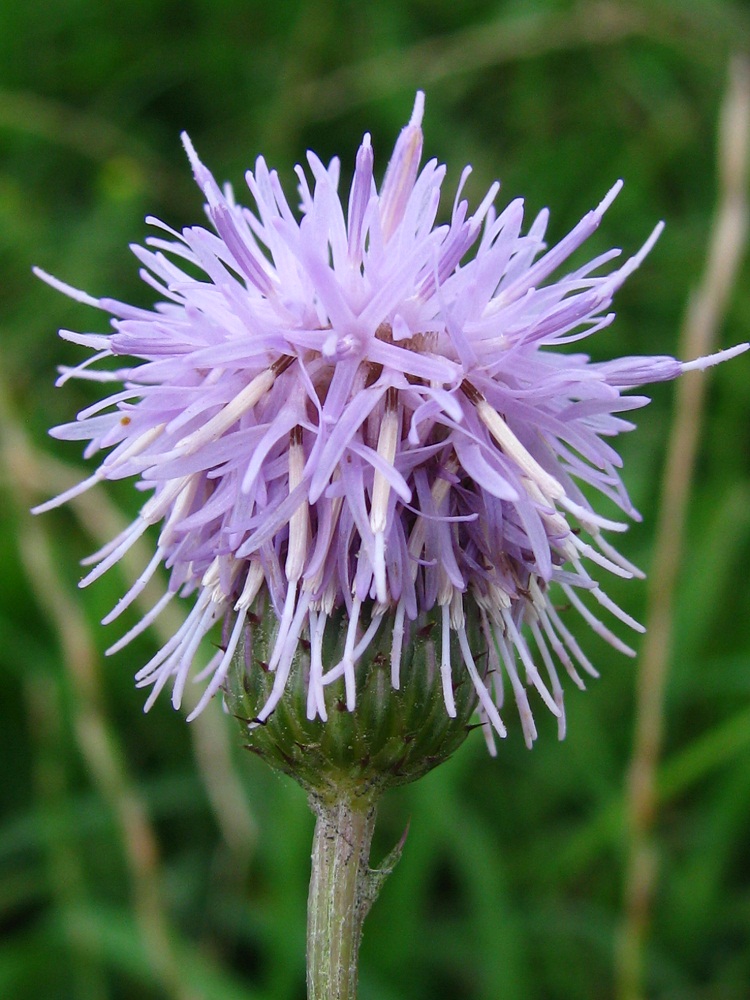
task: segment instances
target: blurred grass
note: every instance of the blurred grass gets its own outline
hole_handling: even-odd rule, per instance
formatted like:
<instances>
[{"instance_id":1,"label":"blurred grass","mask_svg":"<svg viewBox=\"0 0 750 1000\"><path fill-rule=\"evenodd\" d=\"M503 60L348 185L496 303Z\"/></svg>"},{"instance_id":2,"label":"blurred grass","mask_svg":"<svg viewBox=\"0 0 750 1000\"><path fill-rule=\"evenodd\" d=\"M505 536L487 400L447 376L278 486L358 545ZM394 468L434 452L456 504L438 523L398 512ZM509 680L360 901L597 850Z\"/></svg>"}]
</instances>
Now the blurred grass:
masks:
<instances>
[{"instance_id":1,"label":"blurred grass","mask_svg":"<svg viewBox=\"0 0 750 1000\"><path fill-rule=\"evenodd\" d=\"M179 227L201 219L201 205L180 150L178 132L186 127L208 165L241 188L242 171L263 151L288 185L307 145L324 156L340 154L345 177L362 131L371 130L380 170L419 85L427 87L426 152L447 162L454 181L467 161L476 168L468 189L475 202L498 175L504 199L526 195L529 214L552 207L551 237L560 237L622 175L627 185L586 252L617 244L633 251L660 217L668 228L648 261L619 296L617 324L593 346L599 355L674 352L687 297L702 275L717 192L715 153L717 120L730 54L750 48L750 13L741 0L571 3L560 0L450 3L446 0L297 2L50 0L43 5L0 4L0 199L1 449L0 702L2 770L0 837L0 997L72 1000L154 997L302 999L305 902L312 823L302 793L243 752L218 707L188 728L163 700L144 718L131 676L158 640L149 636L111 660L102 657L110 635L96 623L121 594L127 573L115 571L79 598L77 561L136 509L129 488L109 489L38 521L27 516L28 506L82 475L75 447L51 446L45 432L93 398L85 384L50 392L56 365L81 356L53 335L58 327L99 330L103 319L32 280L33 263L90 292L151 304L126 243L143 239L147 212ZM528 754L516 727L494 762L477 736L445 767L385 801L374 852L386 853L412 818L405 856L368 920L362 952L361 1000L448 996L473 1000L595 1000L612 997L627 845L623 816L633 720L635 669L593 636L582 637L603 674L585 695L569 691L569 737L558 745L552 720L540 715L541 740ZM662 1000L746 1000L750 978L750 462L749 362L742 359L712 372L675 606L676 630L665 704L665 756L657 771L660 873L645 954L647 995ZM628 486L646 521L625 539L626 555L649 570L673 389L662 385L622 446ZM745 261L720 336L724 345L749 337L750 283ZM614 580L608 591L632 613L645 615L646 587Z\"/></svg>"}]
</instances>

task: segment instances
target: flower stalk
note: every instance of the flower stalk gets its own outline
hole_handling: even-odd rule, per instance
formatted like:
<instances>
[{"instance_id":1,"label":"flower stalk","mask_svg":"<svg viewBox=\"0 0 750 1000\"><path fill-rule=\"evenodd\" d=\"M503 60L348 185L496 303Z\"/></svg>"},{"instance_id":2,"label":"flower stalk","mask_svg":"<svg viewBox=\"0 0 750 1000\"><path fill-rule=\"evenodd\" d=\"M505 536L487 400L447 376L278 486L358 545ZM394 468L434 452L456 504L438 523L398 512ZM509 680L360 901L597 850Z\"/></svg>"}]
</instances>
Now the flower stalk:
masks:
<instances>
[{"instance_id":1,"label":"flower stalk","mask_svg":"<svg viewBox=\"0 0 750 1000\"><path fill-rule=\"evenodd\" d=\"M376 800L345 794L336 799L324 801L311 798L311 804L316 816L312 855L312 868L308 905L307 970L308 1000L354 1000L357 994L358 972L358 955L363 923L379 888L379 873L369 870L369 857L376 816Z\"/></svg>"},{"instance_id":2,"label":"flower stalk","mask_svg":"<svg viewBox=\"0 0 750 1000\"><path fill-rule=\"evenodd\" d=\"M342 789L335 797L323 799L311 794L310 802L316 818L312 855L312 869L308 905L307 966L308 1000L356 1000L358 980L358 956L363 924L385 881L401 858L409 827L378 869L369 868L370 849L375 825L379 794L365 796Z\"/></svg>"}]
</instances>

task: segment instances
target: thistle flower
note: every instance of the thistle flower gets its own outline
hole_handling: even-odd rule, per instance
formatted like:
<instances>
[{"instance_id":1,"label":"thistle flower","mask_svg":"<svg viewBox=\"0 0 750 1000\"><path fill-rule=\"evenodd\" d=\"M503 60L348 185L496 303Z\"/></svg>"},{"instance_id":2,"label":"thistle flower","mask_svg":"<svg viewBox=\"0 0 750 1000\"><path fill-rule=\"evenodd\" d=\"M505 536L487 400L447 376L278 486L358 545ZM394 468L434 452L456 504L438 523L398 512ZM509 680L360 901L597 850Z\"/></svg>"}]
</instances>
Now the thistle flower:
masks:
<instances>
[{"instance_id":1,"label":"thistle flower","mask_svg":"<svg viewBox=\"0 0 750 1000\"><path fill-rule=\"evenodd\" d=\"M150 495L131 527L89 559L85 587L111 568L151 526L159 526L154 557L104 622L113 622L138 596L161 565L171 574L165 596L108 651L117 652L147 627L176 595L194 600L183 626L137 674L138 686L151 686L147 709L168 682L177 708L202 640L223 621L223 643L198 675L208 683L193 716L225 685L232 660L258 615L270 611L275 622L263 667L271 681L253 724L266 722L280 703L299 649L305 648L306 718L326 721L331 708L326 689L343 680L345 709L355 711L364 663L376 648L398 690L415 636L426 632L447 718L457 716L456 689L468 680L492 749L492 732L503 736L503 683L511 685L528 745L537 735L526 689L531 685L565 730L560 667L580 687L595 670L555 602L568 604L615 649L634 654L594 609L639 632L642 627L605 595L597 580L602 570L623 577L642 576L603 536L627 526L596 513L588 498L595 490L637 520L618 471L622 462L608 440L634 426L621 415L649 401L625 391L721 361L748 348L744 345L686 364L669 357L627 357L602 363L565 349L610 325L613 295L647 255L662 229L658 224L637 254L608 270L621 251L611 250L554 280L553 276L595 230L622 186L619 181L559 244L545 247L546 210L522 233L523 202L516 199L497 214L495 183L473 214L461 194L470 168L461 177L448 222L436 225L445 168L432 159L421 169L423 96L420 92L378 190L369 134L359 148L346 207L339 195L339 160L325 166L312 152L298 169L300 213L294 214L275 174L261 157L245 178L256 207L244 208L203 166L187 136L182 137L214 231L197 226L178 232L151 218L160 233L134 249L144 279L161 297L153 311L88 296L39 271L54 288L113 316L111 334L60 332L64 338L95 351L93 357L61 375L123 386L51 433L62 440L89 440L85 455L109 450L93 476L36 510L51 509L101 481L132 477ZM134 358L122 368L108 359Z\"/></svg>"}]
</instances>

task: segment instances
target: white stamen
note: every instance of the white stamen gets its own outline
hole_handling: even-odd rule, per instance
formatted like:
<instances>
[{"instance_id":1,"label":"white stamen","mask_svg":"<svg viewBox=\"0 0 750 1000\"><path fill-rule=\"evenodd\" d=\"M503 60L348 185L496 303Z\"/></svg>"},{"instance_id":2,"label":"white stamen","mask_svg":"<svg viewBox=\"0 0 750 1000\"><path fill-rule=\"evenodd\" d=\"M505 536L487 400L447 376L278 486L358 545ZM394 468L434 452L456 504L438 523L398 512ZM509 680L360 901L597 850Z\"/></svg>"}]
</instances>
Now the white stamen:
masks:
<instances>
[{"instance_id":1,"label":"white stamen","mask_svg":"<svg viewBox=\"0 0 750 1000\"><path fill-rule=\"evenodd\" d=\"M69 500L81 495L97 483L105 480L105 475L100 468L91 476L55 497L36 506L31 509L31 513L35 515L47 512L64 504Z\"/></svg>"},{"instance_id":2,"label":"white stamen","mask_svg":"<svg viewBox=\"0 0 750 1000\"><path fill-rule=\"evenodd\" d=\"M248 569L243 589L233 609L239 612L249 608L255 599L259 591L264 579L264 573L262 565L258 560L253 560Z\"/></svg>"},{"instance_id":3,"label":"white stamen","mask_svg":"<svg viewBox=\"0 0 750 1000\"><path fill-rule=\"evenodd\" d=\"M238 614L227 646L220 661L214 670L212 678L203 693L196 707L187 717L187 722L193 721L203 710L214 695L222 685L231 666L235 651L241 637L248 609L245 605Z\"/></svg>"},{"instance_id":4,"label":"white stamen","mask_svg":"<svg viewBox=\"0 0 750 1000\"><path fill-rule=\"evenodd\" d=\"M184 490L189 487L193 478L192 476L186 476L172 481L157 494L153 495L141 508L140 518L150 525L162 519L168 509L177 499Z\"/></svg>"},{"instance_id":5,"label":"white stamen","mask_svg":"<svg viewBox=\"0 0 750 1000\"><path fill-rule=\"evenodd\" d=\"M173 542L180 522L187 516L194 499L201 480L200 476L194 475L187 478L187 483L174 502L173 507L159 535L159 546L166 548Z\"/></svg>"},{"instance_id":6,"label":"white stamen","mask_svg":"<svg viewBox=\"0 0 750 1000\"><path fill-rule=\"evenodd\" d=\"M376 531L374 538L373 569L373 575L375 586L375 596L380 606L385 606L388 598L386 576L385 553L385 538L384 531Z\"/></svg>"},{"instance_id":7,"label":"white stamen","mask_svg":"<svg viewBox=\"0 0 750 1000\"><path fill-rule=\"evenodd\" d=\"M569 558L577 567L582 568L576 549L588 559L617 576L630 580L634 574L627 569L609 559L576 535L571 533L566 540L566 548Z\"/></svg>"},{"instance_id":8,"label":"white stamen","mask_svg":"<svg viewBox=\"0 0 750 1000\"><path fill-rule=\"evenodd\" d=\"M413 528L409 539L408 550L410 556L412 580L416 580L418 569L418 561L425 543L426 523L425 517L418 517ZM438 478L433 484L430 491L434 510L438 510L452 487L448 477L456 472L459 466L454 456L446 464L445 469L446 475Z\"/></svg>"},{"instance_id":9,"label":"white stamen","mask_svg":"<svg viewBox=\"0 0 750 1000\"><path fill-rule=\"evenodd\" d=\"M529 588L532 598L533 608L555 653L570 677L581 690L585 690L585 683L578 673L565 647L555 631L548 612L552 609L546 595L542 592L536 580L532 577L529 584Z\"/></svg>"},{"instance_id":10,"label":"white stamen","mask_svg":"<svg viewBox=\"0 0 750 1000\"><path fill-rule=\"evenodd\" d=\"M625 523L615 521L601 516L586 508L581 506L573 501L564 494L559 500L560 505L566 509L575 516L582 526L592 535L598 527L619 532L625 532L629 526Z\"/></svg>"},{"instance_id":11,"label":"white stamen","mask_svg":"<svg viewBox=\"0 0 750 1000\"><path fill-rule=\"evenodd\" d=\"M731 348L691 361L681 363L683 373L695 370L702 370L730 359L747 351L750 347L750 343L741 343Z\"/></svg>"},{"instance_id":12,"label":"white stamen","mask_svg":"<svg viewBox=\"0 0 750 1000\"><path fill-rule=\"evenodd\" d=\"M405 605L402 599L397 606L393 627L391 653L391 683L394 690L400 690L400 673L402 649L404 634Z\"/></svg>"},{"instance_id":13,"label":"white stamen","mask_svg":"<svg viewBox=\"0 0 750 1000\"><path fill-rule=\"evenodd\" d=\"M33 267L32 270L34 274L50 286L76 301L100 309L104 308L100 301L49 274L39 267Z\"/></svg>"},{"instance_id":14,"label":"white stamen","mask_svg":"<svg viewBox=\"0 0 750 1000\"><path fill-rule=\"evenodd\" d=\"M218 584L220 577L220 558L216 555L205 572L201 580L201 585L205 590L212 591Z\"/></svg>"},{"instance_id":15,"label":"white stamen","mask_svg":"<svg viewBox=\"0 0 750 1000\"><path fill-rule=\"evenodd\" d=\"M139 435L121 451L117 449L105 458L102 464L102 468L106 475L106 470L118 468L128 460L142 452L152 444L163 432L165 424L162 422Z\"/></svg>"},{"instance_id":16,"label":"white stamen","mask_svg":"<svg viewBox=\"0 0 750 1000\"><path fill-rule=\"evenodd\" d=\"M143 712L148 713L172 674L168 671L164 671L163 673L159 674L154 682L150 693L143 706ZM136 687L145 686L136 684Z\"/></svg>"},{"instance_id":17,"label":"white stamen","mask_svg":"<svg viewBox=\"0 0 750 1000\"><path fill-rule=\"evenodd\" d=\"M488 717L494 729L501 738L506 738L507 732L488 690L486 685L479 675L469 645L465 629L461 627L457 632L464 662L480 701L481 705Z\"/></svg>"},{"instance_id":18,"label":"white stamen","mask_svg":"<svg viewBox=\"0 0 750 1000\"><path fill-rule=\"evenodd\" d=\"M574 664L561 640L555 632L546 609L537 609L538 616L546 635L555 654L563 665L568 675L580 690L585 690L585 683L576 669Z\"/></svg>"},{"instance_id":19,"label":"white stamen","mask_svg":"<svg viewBox=\"0 0 750 1000\"><path fill-rule=\"evenodd\" d=\"M540 510L539 513L548 528L548 534L566 537L570 534L570 528L564 516L557 511ZM545 496L534 481L526 478L525 485L526 492L531 499L543 508L548 508L552 506L549 498Z\"/></svg>"},{"instance_id":20,"label":"white stamen","mask_svg":"<svg viewBox=\"0 0 750 1000\"><path fill-rule=\"evenodd\" d=\"M99 361L113 356L113 352L107 348L89 357L76 366L60 366L57 370L61 373L55 383L55 387L62 387L69 379L77 377L92 365ZM102 374L109 376L114 373L104 373L96 372L95 376Z\"/></svg>"},{"instance_id":21,"label":"white stamen","mask_svg":"<svg viewBox=\"0 0 750 1000\"><path fill-rule=\"evenodd\" d=\"M202 616L210 600L210 594L206 591L202 591L190 613L181 626L166 644L135 674L136 686L143 686L151 682L152 677L157 674L161 665L170 659L172 655L180 646L186 635L190 634L196 623Z\"/></svg>"},{"instance_id":22,"label":"white stamen","mask_svg":"<svg viewBox=\"0 0 750 1000\"><path fill-rule=\"evenodd\" d=\"M373 614L371 622L363 636L354 649L352 654L352 658L355 664L366 651L378 631L384 616L384 611L379 614Z\"/></svg>"},{"instance_id":23,"label":"white stamen","mask_svg":"<svg viewBox=\"0 0 750 1000\"><path fill-rule=\"evenodd\" d=\"M465 613L463 605L463 598L461 592L454 589L450 606L450 624L452 629L457 630L465 628Z\"/></svg>"},{"instance_id":24,"label":"white stamen","mask_svg":"<svg viewBox=\"0 0 750 1000\"><path fill-rule=\"evenodd\" d=\"M526 746L530 749L537 737L537 731L526 691L520 679L516 668L514 652L500 633L499 629L495 629L495 635L503 660L504 666L512 687L520 718Z\"/></svg>"},{"instance_id":25,"label":"white stamen","mask_svg":"<svg viewBox=\"0 0 750 1000\"><path fill-rule=\"evenodd\" d=\"M167 605L175 596L176 591L167 591L144 617L131 629L105 651L105 655L112 655L124 648L133 639L139 635L149 627Z\"/></svg>"},{"instance_id":26,"label":"white stamen","mask_svg":"<svg viewBox=\"0 0 750 1000\"><path fill-rule=\"evenodd\" d=\"M289 522L289 538L285 572L290 585L296 585L304 568L308 547L309 515L308 503L306 498L297 508L292 515ZM302 442L302 429L297 425L290 434L289 460L289 494L302 482L305 458Z\"/></svg>"},{"instance_id":27,"label":"white stamen","mask_svg":"<svg viewBox=\"0 0 750 1000\"><path fill-rule=\"evenodd\" d=\"M82 588L86 588L102 575L118 561L146 531L149 525L138 517L123 534L120 542L93 570L80 580L78 586Z\"/></svg>"},{"instance_id":28,"label":"white stamen","mask_svg":"<svg viewBox=\"0 0 750 1000\"><path fill-rule=\"evenodd\" d=\"M389 389L386 395L386 403L384 415L380 425L377 449L378 454L388 465L393 466L398 442L399 416L395 401L395 392ZM382 532L386 529L388 501L390 493L390 485L383 472L376 468L374 473L374 477L370 518L370 523L373 533Z\"/></svg>"},{"instance_id":29,"label":"white stamen","mask_svg":"<svg viewBox=\"0 0 750 1000\"><path fill-rule=\"evenodd\" d=\"M182 649L175 652L172 659L177 661L169 672L175 674L175 679L172 691L172 704L175 709L179 709L193 658L202 640L211 627L221 616L223 612L223 607L211 602L196 626L188 642L182 644ZM166 672L168 664L163 664L162 671Z\"/></svg>"},{"instance_id":30,"label":"white stamen","mask_svg":"<svg viewBox=\"0 0 750 1000\"><path fill-rule=\"evenodd\" d=\"M303 581L303 589L315 593L319 590L322 585L326 562L326 558L336 532L343 503L343 495L334 497L331 501L331 508L330 519L325 523L325 531L321 525L320 512L318 512L318 524L314 549L308 564L308 573L316 561L319 565L317 572L312 576L306 576ZM331 482L337 482L340 478L340 473L337 468ZM325 606L328 614L333 610L333 603ZM321 607L324 607L325 596L320 599ZM331 593L331 584L326 591L327 595ZM335 601L335 592L330 600Z\"/></svg>"},{"instance_id":31,"label":"white stamen","mask_svg":"<svg viewBox=\"0 0 750 1000\"><path fill-rule=\"evenodd\" d=\"M646 632L646 627L624 611L598 587L594 587L590 592L600 605L605 608L618 619L635 631L642 634Z\"/></svg>"},{"instance_id":32,"label":"white stamen","mask_svg":"<svg viewBox=\"0 0 750 1000\"><path fill-rule=\"evenodd\" d=\"M100 622L104 625L111 624L141 593L156 571L165 555L164 549L159 547L146 568L124 596L118 601L116 605Z\"/></svg>"},{"instance_id":33,"label":"white stamen","mask_svg":"<svg viewBox=\"0 0 750 1000\"><path fill-rule=\"evenodd\" d=\"M556 706L559 710L558 723L558 740L564 740L566 733L566 720L564 706L564 692L562 687L550 653L541 630L537 621L529 621L529 627L546 668L549 677Z\"/></svg>"},{"instance_id":34,"label":"white stamen","mask_svg":"<svg viewBox=\"0 0 750 1000\"><path fill-rule=\"evenodd\" d=\"M645 579L645 573L625 558L609 543L606 540L596 528L591 533L593 539L598 547L607 557L632 574L632 576L638 579Z\"/></svg>"},{"instance_id":35,"label":"white stamen","mask_svg":"<svg viewBox=\"0 0 750 1000\"><path fill-rule=\"evenodd\" d=\"M527 677L539 693L545 704L555 717L559 717L559 710L552 697L544 684L536 666L534 663L525 640L519 631L510 613L506 612L502 617L513 645L519 654L526 670Z\"/></svg>"},{"instance_id":36,"label":"white stamen","mask_svg":"<svg viewBox=\"0 0 750 1000\"><path fill-rule=\"evenodd\" d=\"M447 713L451 718L455 718L457 714L453 689L452 678L450 648L450 620L448 607L444 604L441 608L441 665L440 665L443 694Z\"/></svg>"},{"instance_id":37,"label":"white stamen","mask_svg":"<svg viewBox=\"0 0 750 1000\"><path fill-rule=\"evenodd\" d=\"M377 600L385 604L387 600L384 535L387 522L388 505L391 488L387 478L380 469L375 468L370 517L370 525L375 537L375 549L374 572ZM389 466L393 466L398 442L400 419L397 407L395 390L389 389L386 394L385 411L380 425L377 449L378 454Z\"/></svg>"},{"instance_id":38,"label":"white stamen","mask_svg":"<svg viewBox=\"0 0 750 1000\"><path fill-rule=\"evenodd\" d=\"M551 501L558 500L565 496L565 491L558 481L545 471L526 449L511 430L506 422L488 402L482 398L476 402L477 413L493 437L503 450L516 464L523 473L538 486L546 498Z\"/></svg>"},{"instance_id":39,"label":"white stamen","mask_svg":"<svg viewBox=\"0 0 750 1000\"><path fill-rule=\"evenodd\" d=\"M572 588L564 585L563 589L570 601L594 631L608 642L611 646L629 657L635 657L636 651L623 642L612 632L586 607Z\"/></svg>"},{"instance_id":40,"label":"white stamen","mask_svg":"<svg viewBox=\"0 0 750 1000\"><path fill-rule=\"evenodd\" d=\"M564 643L571 652L581 667L591 676L595 678L600 677L599 673L586 656L573 636L561 620L553 605L549 603L545 611L551 622Z\"/></svg>"},{"instance_id":41,"label":"white stamen","mask_svg":"<svg viewBox=\"0 0 750 1000\"><path fill-rule=\"evenodd\" d=\"M327 721L327 713L324 695L322 649L326 620L325 613L313 610L309 610L309 625L311 642L310 657L310 674L308 684L307 711L307 719L312 720L318 715L323 722Z\"/></svg>"},{"instance_id":42,"label":"white stamen","mask_svg":"<svg viewBox=\"0 0 750 1000\"><path fill-rule=\"evenodd\" d=\"M307 615L310 601L310 594L301 593L295 614L283 637L280 630L272 658L277 661L276 675L272 691L257 718L259 723L265 721L272 713L283 695L288 679L292 663L297 647L304 620Z\"/></svg>"},{"instance_id":43,"label":"white stamen","mask_svg":"<svg viewBox=\"0 0 750 1000\"><path fill-rule=\"evenodd\" d=\"M201 427L187 435L179 441L173 450L169 452L170 457L183 457L193 454L206 445L218 440L243 414L254 407L258 402L274 385L277 376L272 368L267 368L260 373L231 401Z\"/></svg>"},{"instance_id":44,"label":"white stamen","mask_svg":"<svg viewBox=\"0 0 750 1000\"><path fill-rule=\"evenodd\" d=\"M351 712L355 707L356 694L355 689L354 664L354 649L359 620L361 605L360 599L354 595L345 645L343 660L343 668L345 684L347 710Z\"/></svg>"},{"instance_id":45,"label":"white stamen","mask_svg":"<svg viewBox=\"0 0 750 1000\"><path fill-rule=\"evenodd\" d=\"M495 741L495 732L481 704L479 705L478 712L482 731L489 754L493 758L497 756L497 749Z\"/></svg>"},{"instance_id":46,"label":"white stamen","mask_svg":"<svg viewBox=\"0 0 750 1000\"><path fill-rule=\"evenodd\" d=\"M505 701L504 676L500 661L498 649L487 614L483 611L481 616L483 633L486 641L488 660L488 670L487 675L492 681L493 698L498 710L502 709Z\"/></svg>"},{"instance_id":47,"label":"white stamen","mask_svg":"<svg viewBox=\"0 0 750 1000\"><path fill-rule=\"evenodd\" d=\"M297 588L296 585L288 584L286 596L273 651L269 661L268 667L269 671L274 671L276 668L281 656L293 618L296 601Z\"/></svg>"}]
</instances>

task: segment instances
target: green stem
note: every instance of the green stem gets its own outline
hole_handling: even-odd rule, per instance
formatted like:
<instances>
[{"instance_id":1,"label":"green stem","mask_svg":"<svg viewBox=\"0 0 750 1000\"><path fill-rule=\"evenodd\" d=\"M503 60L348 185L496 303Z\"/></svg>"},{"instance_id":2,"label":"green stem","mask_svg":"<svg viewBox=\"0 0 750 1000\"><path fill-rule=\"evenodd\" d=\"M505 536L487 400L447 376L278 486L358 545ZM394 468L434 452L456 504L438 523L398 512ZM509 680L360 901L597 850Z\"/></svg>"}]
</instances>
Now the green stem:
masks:
<instances>
[{"instance_id":1,"label":"green stem","mask_svg":"<svg viewBox=\"0 0 750 1000\"><path fill-rule=\"evenodd\" d=\"M383 876L369 869L369 857L377 807L373 800L343 795L334 801L323 801L311 797L311 804L317 816L312 853L312 869L308 906L307 972L308 1000L356 1000L358 976L358 955L364 919L375 897Z\"/></svg>"}]
</instances>

